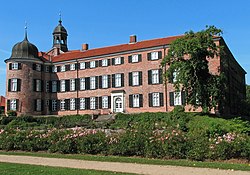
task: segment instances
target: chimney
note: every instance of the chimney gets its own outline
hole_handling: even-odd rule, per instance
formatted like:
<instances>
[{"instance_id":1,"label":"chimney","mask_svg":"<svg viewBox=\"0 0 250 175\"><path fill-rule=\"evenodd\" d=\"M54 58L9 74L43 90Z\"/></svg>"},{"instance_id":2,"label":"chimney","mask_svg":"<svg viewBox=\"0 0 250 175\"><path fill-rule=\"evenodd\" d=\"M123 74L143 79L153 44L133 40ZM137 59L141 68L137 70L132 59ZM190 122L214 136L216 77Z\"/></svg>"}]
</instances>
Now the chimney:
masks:
<instances>
[{"instance_id":1,"label":"chimney","mask_svg":"<svg viewBox=\"0 0 250 175\"><path fill-rule=\"evenodd\" d=\"M130 35L130 42L128 43L132 44L137 42L137 38L136 35Z\"/></svg>"},{"instance_id":2,"label":"chimney","mask_svg":"<svg viewBox=\"0 0 250 175\"><path fill-rule=\"evenodd\" d=\"M84 51L88 50L88 47L89 45L85 43L86 44L82 44L82 51Z\"/></svg>"}]
</instances>

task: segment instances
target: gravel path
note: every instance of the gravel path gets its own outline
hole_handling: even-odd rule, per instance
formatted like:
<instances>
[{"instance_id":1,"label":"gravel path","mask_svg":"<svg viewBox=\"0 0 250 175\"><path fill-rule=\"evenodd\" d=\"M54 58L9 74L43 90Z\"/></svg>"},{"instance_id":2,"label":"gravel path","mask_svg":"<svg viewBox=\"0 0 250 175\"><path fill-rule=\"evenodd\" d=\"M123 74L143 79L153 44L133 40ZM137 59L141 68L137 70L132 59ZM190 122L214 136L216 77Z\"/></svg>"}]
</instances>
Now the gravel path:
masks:
<instances>
[{"instance_id":1,"label":"gravel path","mask_svg":"<svg viewBox=\"0 0 250 175\"><path fill-rule=\"evenodd\" d=\"M150 165L130 163L106 162L90 161L70 159L54 158L45 158L41 157L23 156L0 155L0 162L18 163L23 164L40 165L58 167L66 167L71 168L86 169L101 170L108 171L123 172L140 174L151 175L250 175L250 172L239 171L223 170L204 168L183 167L177 166L172 166Z\"/></svg>"}]
</instances>

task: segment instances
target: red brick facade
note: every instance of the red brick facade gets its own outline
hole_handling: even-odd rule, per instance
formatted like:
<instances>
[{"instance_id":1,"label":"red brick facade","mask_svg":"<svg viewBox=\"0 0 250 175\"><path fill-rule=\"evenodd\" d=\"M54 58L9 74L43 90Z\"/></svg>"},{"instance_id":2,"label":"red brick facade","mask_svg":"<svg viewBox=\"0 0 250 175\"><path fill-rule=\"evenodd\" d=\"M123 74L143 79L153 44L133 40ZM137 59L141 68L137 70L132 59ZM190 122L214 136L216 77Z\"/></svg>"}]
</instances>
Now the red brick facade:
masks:
<instances>
[{"instance_id":1,"label":"red brick facade","mask_svg":"<svg viewBox=\"0 0 250 175\"><path fill-rule=\"evenodd\" d=\"M105 114L117 112L133 113L142 112L168 112L174 109L174 104L183 104L182 99L172 102L174 89L172 84L162 81L162 74L167 68L161 68L160 64L162 60L167 53L169 45L172 41L181 36L163 38L138 42L135 36L130 36L130 43L114 46L88 50L88 45L84 43L81 50L62 52L58 48L54 48L48 52L40 52L38 60L21 59L11 59L6 60L7 66L6 98L7 100L6 111L14 108L18 114L41 115L96 114ZM232 95L239 94L242 99L245 95L245 72L234 58L227 47L226 53L223 57L217 56L214 58L209 59L209 68L212 73L219 74L225 72L228 79L228 83L227 98L229 101L225 103L221 112L228 113L238 112L236 108L238 102ZM17 90L11 84L12 79L20 79ZM215 38L216 44L227 46L222 38ZM20 63L20 68L13 70L11 67L13 63ZM193 109L189 106L185 106L187 112ZM103 66L102 60L107 60L107 65ZM70 70L73 63L76 70ZM151 56L157 56L152 61ZM15 104L12 99L17 99ZM85 67L83 70L83 62Z\"/></svg>"}]
</instances>

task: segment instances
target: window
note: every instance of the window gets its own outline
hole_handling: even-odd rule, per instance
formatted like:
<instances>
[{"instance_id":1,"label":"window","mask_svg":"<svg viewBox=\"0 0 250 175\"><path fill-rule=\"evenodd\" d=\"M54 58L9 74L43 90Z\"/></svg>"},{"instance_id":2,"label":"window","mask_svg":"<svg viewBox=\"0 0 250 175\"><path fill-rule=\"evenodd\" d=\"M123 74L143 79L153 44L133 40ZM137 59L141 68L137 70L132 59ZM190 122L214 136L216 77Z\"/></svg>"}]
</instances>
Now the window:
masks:
<instances>
[{"instance_id":1,"label":"window","mask_svg":"<svg viewBox=\"0 0 250 175\"><path fill-rule=\"evenodd\" d=\"M152 70L152 84L158 84L159 82L159 70Z\"/></svg>"},{"instance_id":2,"label":"window","mask_svg":"<svg viewBox=\"0 0 250 175\"><path fill-rule=\"evenodd\" d=\"M41 111L42 107L42 104L41 99L36 99L36 109L34 110L39 111Z\"/></svg>"},{"instance_id":3,"label":"window","mask_svg":"<svg viewBox=\"0 0 250 175\"><path fill-rule=\"evenodd\" d=\"M117 65L121 64L121 57L116 57L118 58L115 58L114 64Z\"/></svg>"},{"instance_id":4,"label":"window","mask_svg":"<svg viewBox=\"0 0 250 175\"><path fill-rule=\"evenodd\" d=\"M45 69L46 72L49 72L50 71L50 67L48 66L46 66Z\"/></svg>"},{"instance_id":5,"label":"window","mask_svg":"<svg viewBox=\"0 0 250 175\"><path fill-rule=\"evenodd\" d=\"M138 62L139 61L138 56L139 55L132 55L132 62L135 63L133 62Z\"/></svg>"},{"instance_id":6,"label":"window","mask_svg":"<svg viewBox=\"0 0 250 175\"><path fill-rule=\"evenodd\" d=\"M102 108L104 109L108 108L108 96L103 96L102 99Z\"/></svg>"},{"instance_id":7,"label":"window","mask_svg":"<svg viewBox=\"0 0 250 175\"><path fill-rule=\"evenodd\" d=\"M122 82L121 78L121 74L115 74L115 87L121 87L121 80Z\"/></svg>"},{"instance_id":8,"label":"window","mask_svg":"<svg viewBox=\"0 0 250 175\"><path fill-rule=\"evenodd\" d=\"M139 104L139 94L134 94L133 97L133 107L140 107Z\"/></svg>"},{"instance_id":9,"label":"window","mask_svg":"<svg viewBox=\"0 0 250 175\"><path fill-rule=\"evenodd\" d=\"M95 109L96 104L95 97L90 97L90 109Z\"/></svg>"},{"instance_id":10,"label":"window","mask_svg":"<svg viewBox=\"0 0 250 175\"><path fill-rule=\"evenodd\" d=\"M57 66L53 66L52 72L56 73L57 71Z\"/></svg>"},{"instance_id":11,"label":"window","mask_svg":"<svg viewBox=\"0 0 250 175\"><path fill-rule=\"evenodd\" d=\"M80 110L84 110L85 108L85 98L80 98Z\"/></svg>"},{"instance_id":12,"label":"window","mask_svg":"<svg viewBox=\"0 0 250 175\"><path fill-rule=\"evenodd\" d=\"M41 90L41 80L37 79L35 81L35 90L36 92L40 92Z\"/></svg>"},{"instance_id":13,"label":"window","mask_svg":"<svg viewBox=\"0 0 250 175\"><path fill-rule=\"evenodd\" d=\"M60 110L65 110L65 100L61 100L60 103Z\"/></svg>"},{"instance_id":14,"label":"window","mask_svg":"<svg viewBox=\"0 0 250 175\"><path fill-rule=\"evenodd\" d=\"M153 104L152 102L153 106L160 106L160 98L159 93L152 93L152 96L153 100L152 98Z\"/></svg>"},{"instance_id":15,"label":"window","mask_svg":"<svg viewBox=\"0 0 250 175\"><path fill-rule=\"evenodd\" d=\"M52 92L57 92L57 81L52 81Z\"/></svg>"},{"instance_id":16,"label":"window","mask_svg":"<svg viewBox=\"0 0 250 175\"><path fill-rule=\"evenodd\" d=\"M75 91L75 79L70 79L70 91Z\"/></svg>"},{"instance_id":17,"label":"window","mask_svg":"<svg viewBox=\"0 0 250 175\"><path fill-rule=\"evenodd\" d=\"M103 67L108 66L108 61L109 60L105 59L103 60L102 61L102 65Z\"/></svg>"},{"instance_id":18,"label":"window","mask_svg":"<svg viewBox=\"0 0 250 175\"><path fill-rule=\"evenodd\" d=\"M74 64L70 64L70 70L75 70L75 64L73 63Z\"/></svg>"},{"instance_id":19,"label":"window","mask_svg":"<svg viewBox=\"0 0 250 175\"><path fill-rule=\"evenodd\" d=\"M60 87L61 87L60 91L63 92L65 92L65 80L61 80L60 83Z\"/></svg>"},{"instance_id":20,"label":"window","mask_svg":"<svg viewBox=\"0 0 250 175\"><path fill-rule=\"evenodd\" d=\"M90 68L95 68L96 66L96 62L95 61L91 61L90 64Z\"/></svg>"},{"instance_id":21,"label":"window","mask_svg":"<svg viewBox=\"0 0 250 175\"><path fill-rule=\"evenodd\" d=\"M70 99L70 110L75 110L75 99L73 98L74 99Z\"/></svg>"},{"instance_id":22,"label":"window","mask_svg":"<svg viewBox=\"0 0 250 175\"><path fill-rule=\"evenodd\" d=\"M151 60L157 60L158 58L158 52L151 52Z\"/></svg>"},{"instance_id":23,"label":"window","mask_svg":"<svg viewBox=\"0 0 250 175\"><path fill-rule=\"evenodd\" d=\"M85 62L81 62L80 65L80 69L85 69Z\"/></svg>"},{"instance_id":24,"label":"window","mask_svg":"<svg viewBox=\"0 0 250 175\"><path fill-rule=\"evenodd\" d=\"M36 71L41 71L41 65L39 64L34 65L36 66Z\"/></svg>"},{"instance_id":25,"label":"window","mask_svg":"<svg viewBox=\"0 0 250 175\"><path fill-rule=\"evenodd\" d=\"M46 92L50 92L50 82L48 81L46 81Z\"/></svg>"},{"instance_id":26,"label":"window","mask_svg":"<svg viewBox=\"0 0 250 175\"><path fill-rule=\"evenodd\" d=\"M66 68L65 70L65 65L62 65L61 68L61 72L65 72Z\"/></svg>"},{"instance_id":27,"label":"window","mask_svg":"<svg viewBox=\"0 0 250 175\"><path fill-rule=\"evenodd\" d=\"M96 78L94 77L90 77L90 89L95 89L96 88L95 84L96 86L96 81L95 83Z\"/></svg>"},{"instance_id":28,"label":"window","mask_svg":"<svg viewBox=\"0 0 250 175\"><path fill-rule=\"evenodd\" d=\"M18 82L17 84L18 79L10 79L10 83L11 83L10 85L11 91L14 91L12 92L16 91L17 91Z\"/></svg>"},{"instance_id":29,"label":"window","mask_svg":"<svg viewBox=\"0 0 250 175\"><path fill-rule=\"evenodd\" d=\"M18 63L12 63L11 65L11 69L14 70L18 70Z\"/></svg>"},{"instance_id":30,"label":"window","mask_svg":"<svg viewBox=\"0 0 250 175\"><path fill-rule=\"evenodd\" d=\"M80 90L85 90L86 86L85 85L85 78L80 78Z\"/></svg>"},{"instance_id":31,"label":"window","mask_svg":"<svg viewBox=\"0 0 250 175\"><path fill-rule=\"evenodd\" d=\"M57 109L57 100L52 100L52 111L56 111Z\"/></svg>"},{"instance_id":32,"label":"window","mask_svg":"<svg viewBox=\"0 0 250 175\"><path fill-rule=\"evenodd\" d=\"M174 106L178 105L182 105L181 94L181 92L174 92Z\"/></svg>"},{"instance_id":33,"label":"window","mask_svg":"<svg viewBox=\"0 0 250 175\"><path fill-rule=\"evenodd\" d=\"M102 78L102 88L108 88L108 75L103 75Z\"/></svg>"},{"instance_id":34,"label":"window","mask_svg":"<svg viewBox=\"0 0 250 175\"><path fill-rule=\"evenodd\" d=\"M134 86L139 85L139 72L132 72L132 85Z\"/></svg>"},{"instance_id":35,"label":"window","mask_svg":"<svg viewBox=\"0 0 250 175\"><path fill-rule=\"evenodd\" d=\"M12 110L16 111L17 109L17 100L15 99L11 99L10 102L10 110Z\"/></svg>"}]
</instances>

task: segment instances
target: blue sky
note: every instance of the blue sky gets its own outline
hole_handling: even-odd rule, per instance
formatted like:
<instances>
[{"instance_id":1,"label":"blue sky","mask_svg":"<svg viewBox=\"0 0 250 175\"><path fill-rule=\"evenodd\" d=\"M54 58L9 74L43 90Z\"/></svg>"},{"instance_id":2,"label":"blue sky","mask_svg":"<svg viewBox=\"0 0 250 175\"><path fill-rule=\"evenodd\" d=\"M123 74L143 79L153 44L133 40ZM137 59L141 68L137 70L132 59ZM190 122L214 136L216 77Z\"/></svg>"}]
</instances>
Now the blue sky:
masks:
<instances>
[{"instance_id":1,"label":"blue sky","mask_svg":"<svg viewBox=\"0 0 250 175\"><path fill-rule=\"evenodd\" d=\"M6 67L4 60L10 57L12 47L16 43L23 40L24 36L24 30L25 20L28 24L28 35L29 41L36 45L40 51L48 51L52 46L52 35L53 29L58 25L59 13L61 10L63 23L69 34L68 41L68 45L69 49L80 49L82 43L89 43L89 47L93 48L106 46L127 43L131 34L136 34L139 40L144 40L182 34L190 30L198 31L205 28L206 25L214 25L224 31L223 36L232 53L243 68L250 73L250 1L244 0L211 0L207 1L195 0L183 1L185 0L70 0L44 0L40 1L36 0L10 0L1 2L0 12L0 95L5 95L5 83ZM246 75L247 84L250 84L250 76Z\"/></svg>"}]
</instances>

